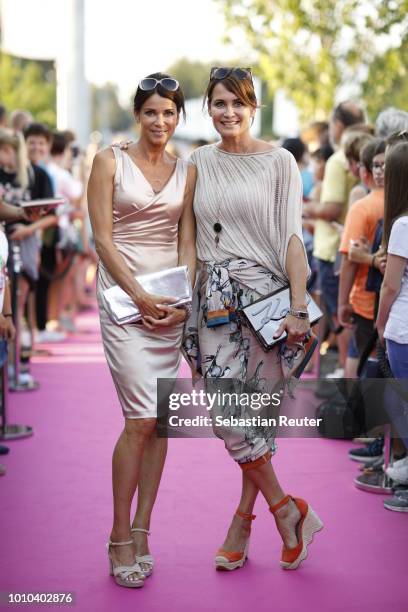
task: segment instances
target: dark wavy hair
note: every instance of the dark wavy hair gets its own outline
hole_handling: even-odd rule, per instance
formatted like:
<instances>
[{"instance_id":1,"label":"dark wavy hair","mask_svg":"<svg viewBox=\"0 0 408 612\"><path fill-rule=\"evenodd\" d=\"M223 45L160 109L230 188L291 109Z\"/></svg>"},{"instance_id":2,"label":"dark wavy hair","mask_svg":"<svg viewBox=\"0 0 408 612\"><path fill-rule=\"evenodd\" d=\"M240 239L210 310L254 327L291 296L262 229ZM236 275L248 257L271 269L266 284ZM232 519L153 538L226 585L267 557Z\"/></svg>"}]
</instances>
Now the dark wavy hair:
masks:
<instances>
[{"instance_id":1,"label":"dark wavy hair","mask_svg":"<svg viewBox=\"0 0 408 612\"><path fill-rule=\"evenodd\" d=\"M133 109L135 113L139 113L143 105L150 97L156 93L160 96L169 99L175 103L178 114L182 113L184 120L186 119L185 103L184 95L180 86L176 91L169 91L160 84L158 84L153 90L145 91L142 90L138 87L135 94L133 104ZM167 74L159 72L147 75L145 78L154 78L158 80L165 78L174 78Z\"/></svg>"}]
</instances>

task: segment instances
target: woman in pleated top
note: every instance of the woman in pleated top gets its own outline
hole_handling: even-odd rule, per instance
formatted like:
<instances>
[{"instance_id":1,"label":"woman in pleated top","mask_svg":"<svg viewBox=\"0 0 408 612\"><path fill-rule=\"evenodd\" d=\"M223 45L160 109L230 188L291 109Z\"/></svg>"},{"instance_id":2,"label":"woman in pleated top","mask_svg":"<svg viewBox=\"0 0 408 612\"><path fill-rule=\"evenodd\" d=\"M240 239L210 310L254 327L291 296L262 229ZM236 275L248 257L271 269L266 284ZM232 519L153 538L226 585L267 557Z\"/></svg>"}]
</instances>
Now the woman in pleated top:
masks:
<instances>
[{"instance_id":1,"label":"woman in pleated top","mask_svg":"<svg viewBox=\"0 0 408 612\"><path fill-rule=\"evenodd\" d=\"M235 379L228 391L233 391L242 384L256 391L271 392L290 371L297 345L308 337L310 328L306 303L307 259L303 243L301 218L302 196L301 178L294 157L287 151L251 136L250 129L257 107L257 102L250 69L213 67L206 93L205 101L214 126L221 138L220 142L197 149L190 158L197 170L197 181L194 199L194 210L197 226L197 255L200 272L199 291L187 324L183 345L193 370L201 368L207 389L227 389L220 384L221 379ZM283 541L281 564L286 569L295 569L306 556L314 532L322 528L322 524L305 500L285 495L270 460L275 450L274 427L247 427L216 425L215 417L243 416L242 405L216 405L213 411L213 427L216 435L223 439L226 449L242 470L242 487L240 500L225 540L215 559L216 569L231 570L243 566L247 557L250 529L255 501L260 490L270 508ZM277 338L286 330L287 340L266 353L238 315L242 307L289 283L291 292L291 310L277 332Z\"/></svg>"}]
</instances>

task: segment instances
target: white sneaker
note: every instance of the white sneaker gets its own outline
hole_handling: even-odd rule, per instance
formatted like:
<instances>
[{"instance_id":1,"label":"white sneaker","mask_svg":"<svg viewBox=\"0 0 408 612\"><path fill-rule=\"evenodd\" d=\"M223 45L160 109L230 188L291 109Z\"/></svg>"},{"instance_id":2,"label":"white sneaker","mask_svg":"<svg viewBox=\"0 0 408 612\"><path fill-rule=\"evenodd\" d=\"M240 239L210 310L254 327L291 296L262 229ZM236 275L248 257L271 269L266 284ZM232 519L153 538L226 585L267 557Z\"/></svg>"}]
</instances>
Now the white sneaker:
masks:
<instances>
[{"instance_id":1,"label":"white sneaker","mask_svg":"<svg viewBox=\"0 0 408 612\"><path fill-rule=\"evenodd\" d=\"M404 465L404 462L406 462L408 456L403 457L403 458L393 462L392 467L394 468L398 468Z\"/></svg>"},{"instance_id":2,"label":"white sneaker","mask_svg":"<svg viewBox=\"0 0 408 612\"><path fill-rule=\"evenodd\" d=\"M47 343L60 342L66 339L66 335L64 332L60 332L52 330L41 330L36 332L35 337L35 342L39 344L43 343Z\"/></svg>"},{"instance_id":3,"label":"white sneaker","mask_svg":"<svg viewBox=\"0 0 408 612\"><path fill-rule=\"evenodd\" d=\"M20 346L26 348L30 348L31 346L31 334L29 330L25 329L23 329L20 333Z\"/></svg>"},{"instance_id":4,"label":"white sneaker","mask_svg":"<svg viewBox=\"0 0 408 612\"><path fill-rule=\"evenodd\" d=\"M396 462L391 466L386 469L386 473L391 479L400 484L407 485L408 483L408 457L406 457Z\"/></svg>"},{"instance_id":5,"label":"white sneaker","mask_svg":"<svg viewBox=\"0 0 408 612\"><path fill-rule=\"evenodd\" d=\"M335 372L328 373L325 377L326 378L343 378L344 376L344 368L337 368L333 371Z\"/></svg>"},{"instance_id":6,"label":"white sneaker","mask_svg":"<svg viewBox=\"0 0 408 612\"><path fill-rule=\"evenodd\" d=\"M26 372L22 372L20 373L19 374L19 384L27 385L31 385L35 382L34 379L30 373Z\"/></svg>"}]
</instances>

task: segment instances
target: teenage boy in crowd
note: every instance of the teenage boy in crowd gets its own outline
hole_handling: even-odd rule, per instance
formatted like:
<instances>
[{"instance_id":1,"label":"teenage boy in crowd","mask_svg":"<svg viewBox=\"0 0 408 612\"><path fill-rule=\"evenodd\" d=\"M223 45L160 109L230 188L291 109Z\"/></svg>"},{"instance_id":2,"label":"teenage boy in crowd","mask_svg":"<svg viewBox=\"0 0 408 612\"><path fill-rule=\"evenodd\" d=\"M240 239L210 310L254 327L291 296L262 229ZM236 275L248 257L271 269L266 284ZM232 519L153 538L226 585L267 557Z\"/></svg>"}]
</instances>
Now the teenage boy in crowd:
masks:
<instances>
[{"instance_id":1,"label":"teenage boy in crowd","mask_svg":"<svg viewBox=\"0 0 408 612\"><path fill-rule=\"evenodd\" d=\"M353 204L347 214L343 233L339 250L342 255L338 307L338 316L339 322L343 327L352 329L354 334L359 358L373 333L374 325L374 316L375 294L366 290L366 286L369 266L351 261L348 257L350 247L356 242L363 241L371 245L373 241L378 221L384 217L384 175L385 141L381 139L374 139L362 149L360 159L362 166L363 181L371 191L367 195ZM381 259L373 255L371 264L380 268Z\"/></svg>"}]
</instances>

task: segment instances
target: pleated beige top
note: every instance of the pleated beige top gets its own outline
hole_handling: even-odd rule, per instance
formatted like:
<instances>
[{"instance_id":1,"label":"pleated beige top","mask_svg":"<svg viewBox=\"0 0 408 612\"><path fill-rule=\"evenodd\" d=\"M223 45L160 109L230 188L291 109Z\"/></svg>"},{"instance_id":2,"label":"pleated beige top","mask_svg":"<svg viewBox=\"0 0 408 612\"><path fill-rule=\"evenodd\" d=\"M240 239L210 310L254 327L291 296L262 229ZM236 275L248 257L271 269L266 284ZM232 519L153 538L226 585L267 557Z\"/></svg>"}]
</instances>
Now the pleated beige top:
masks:
<instances>
[{"instance_id":1,"label":"pleated beige top","mask_svg":"<svg viewBox=\"0 0 408 612\"><path fill-rule=\"evenodd\" d=\"M173 173L168 182L159 193L155 193L144 175L128 154L113 146L116 163L114 182L113 215L113 241L132 273L139 275L174 267L178 265L178 223L182 212L188 165L186 161L178 159ZM176 326L150 331L139 324L116 325L110 318L104 304L102 294L103 290L115 284L102 262L98 264L97 291L102 337L105 354L125 418L148 418L157 416L157 378L176 378L178 373L183 323Z\"/></svg>"},{"instance_id":2,"label":"pleated beige top","mask_svg":"<svg viewBox=\"0 0 408 612\"><path fill-rule=\"evenodd\" d=\"M194 203L194 209L197 221L197 255L199 260L221 262L227 259L245 258L254 261L268 269L281 279L287 279L285 264L288 244L292 235L297 235L303 245L302 228L302 185L299 171L294 157L285 149L278 147L266 152L239 154L222 151L215 143L196 149L189 160L197 166L198 174ZM215 234L213 226L216 221L222 225L218 247L215 242Z\"/></svg>"}]
</instances>

